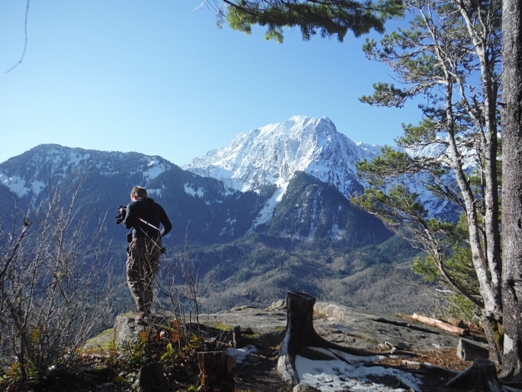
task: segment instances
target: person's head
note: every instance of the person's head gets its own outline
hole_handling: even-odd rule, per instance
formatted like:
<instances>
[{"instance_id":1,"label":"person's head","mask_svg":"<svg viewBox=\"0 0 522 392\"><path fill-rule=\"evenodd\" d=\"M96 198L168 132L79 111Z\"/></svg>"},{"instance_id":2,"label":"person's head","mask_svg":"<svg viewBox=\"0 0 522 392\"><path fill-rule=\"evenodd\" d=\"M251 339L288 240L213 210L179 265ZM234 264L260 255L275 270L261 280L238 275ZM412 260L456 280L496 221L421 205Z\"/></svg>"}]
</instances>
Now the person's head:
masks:
<instances>
[{"instance_id":1,"label":"person's head","mask_svg":"<svg viewBox=\"0 0 522 392\"><path fill-rule=\"evenodd\" d=\"M147 193L146 189L140 186L134 186L132 189L130 194L131 200L136 200L141 197L147 197Z\"/></svg>"}]
</instances>

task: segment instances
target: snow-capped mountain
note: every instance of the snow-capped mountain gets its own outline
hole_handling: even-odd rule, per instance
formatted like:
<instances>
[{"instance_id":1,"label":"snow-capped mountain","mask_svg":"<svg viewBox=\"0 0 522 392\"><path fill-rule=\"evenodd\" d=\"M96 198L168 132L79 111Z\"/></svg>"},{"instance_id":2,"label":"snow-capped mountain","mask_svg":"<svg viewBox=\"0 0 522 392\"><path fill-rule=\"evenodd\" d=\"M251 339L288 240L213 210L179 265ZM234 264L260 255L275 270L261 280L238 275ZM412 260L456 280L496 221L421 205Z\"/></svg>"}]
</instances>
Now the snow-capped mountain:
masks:
<instances>
[{"instance_id":1,"label":"snow-capped mountain","mask_svg":"<svg viewBox=\"0 0 522 392\"><path fill-rule=\"evenodd\" d=\"M316 177L302 171L293 171L289 168L284 171L272 170L264 176L282 179L276 184L285 188L279 188L269 182L262 182L248 190L244 185L240 191L227 186L222 181L184 170L162 158L135 153L107 152L64 147L56 145L40 145L20 155L0 164L0 214L6 216L33 208L47 199L54 189L61 192L65 201L81 184L81 191L77 197L78 207L89 214L114 216L119 205L128 203L130 189L137 184L145 186L150 196L163 205L174 224L172 235L178 239L183 239L189 227L191 241L204 244L232 241L250 233L265 233L272 236L302 240L327 239L337 241L349 241L351 245L360 244L360 238L386 238L390 235L378 220L366 213L356 210L336 187L325 183ZM325 145L324 152L317 151L317 156L310 159L309 167L316 173L328 173L347 187L357 183L350 172L344 171L343 183L335 176L333 166L327 170L321 166L320 154L334 155ZM330 121L319 120L326 138L332 139L338 136L331 131ZM295 145L293 151L287 150L288 157L303 154L304 150ZM323 143L322 137L313 136L315 131L308 135L310 142ZM107 226L112 234L122 233L121 228L112 224ZM353 167L353 159L344 153L341 157ZM293 168L302 168L289 158L283 158ZM334 157L329 164L341 165ZM352 149L357 147L344 140ZM9 205L14 207L9 211Z\"/></svg>"},{"instance_id":2,"label":"snow-capped mountain","mask_svg":"<svg viewBox=\"0 0 522 392\"><path fill-rule=\"evenodd\" d=\"M381 146L353 142L345 135L338 132L333 122L326 117L320 118L313 118L301 116L294 116L285 122L272 124L238 135L228 147L211 150L203 157L195 159L183 168L200 175L219 179L232 188L244 191L249 190L260 192L269 186L277 188L255 224L262 224L271 218L273 212L285 193L290 181L297 172L304 172L335 188L348 198L356 193L361 193L367 185L357 174L355 163L364 160L372 161L381 151ZM434 198L423 184L422 175L408 179L410 189L419 194L420 199L432 216L442 216L452 220L456 219L455 208L451 203ZM443 145L406 152L413 157L419 155L436 158L442 156L446 149Z\"/></svg>"},{"instance_id":3,"label":"snow-capped mountain","mask_svg":"<svg viewBox=\"0 0 522 392\"><path fill-rule=\"evenodd\" d=\"M295 116L285 122L268 125L237 136L229 146L211 151L201 158L195 158L184 170L161 157L133 153L107 152L64 147L57 145L42 145L0 164L0 187L6 192L0 192L0 208L16 198L19 205L25 208L35 205L49 195L51 188L70 186L74 183L85 182L80 196L84 204L97 211L115 211L118 205L128 203L130 187L139 184L149 189L149 195L165 205L177 222L177 234L181 239L190 222L193 240L204 243L231 241L249 233L255 232L308 241L319 235L333 239L344 239L351 235L353 216L359 221L366 220L371 216L356 214L349 202L350 195L363 190L366 185L357 175L355 163L364 159L371 160L380 153L381 147L352 142L349 138L338 132L332 121L327 118L314 118ZM436 214L451 212L453 207L434 198L419 185L418 189L425 206Z\"/></svg>"},{"instance_id":4,"label":"snow-capped mountain","mask_svg":"<svg viewBox=\"0 0 522 392\"><path fill-rule=\"evenodd\" d=\"M312 118L301 116L294 116L285 122L268 125L237 136L228 147L216 149L209 152L202 158L196 158L184 168L200 175L223 180L228 186L242 191L251 190L258 192L268 186L274 185L283 190L297 171L301 171L311 175L326 183L335 187L342 193L347 196L363 189L362 180L356 175L355 162L365 159L371 160L380 153L380 147L354 143L346 136L338 132L333 122L327 118Z\"/></svg>"},{"instance_id":5,"label":"snow-capped mountain","mask_svg":"<svg viewBox=\"0 0 522 392\"><path fill-rule=\"evenodd\" d=\"M416 251L390 232L381 221L350 203L349 196L367 186L356 174L355 162L366 159L371 160L380 153L381 147L354 142L337 131L331 120L296 116L283 123L269 125L237 136L230 146L211 151L203 157L194 159L184 170L163 158L136 153L108 152L64 147L57 145L41 145L0 164L0 234L20 227L26 214L31 214L41 202L45 203L53 192L58 192L62 203L70 202L72 191L82 186L76 197L74 215L94 217L94 227L81 225L81 231L97 230L102 224L109 241L124 250L126 230L115 224L118 206L128 203L130 189L135 185L146 186L150 196L163 205L173 224L173 232L163 239L170 258L188 242L193 250L190 255L200 274L216 284L209 296L223 308L243 304L248 293L248 300L258 304L276 300L288 290L307 291L315 295L331 295L349 297L360 288L359 279L366 268L383 266L413 257ZM421 194L424 206L442 214L447 207L426 192ZM442 152L438 149L434 151L407 151L412 155L418 153L429 155ZM125 257L123 252L115 257L115 265L123 265L118 257ZM355 284L346 286L347 279L352 273ZM369 286L372 296L382 288ZM387 285L383 297L389 299L389 289ZM335 291L332 282L338 282L339 291ZM423 178L414 178L420 184Z\"/></svg>"}]
</instances>

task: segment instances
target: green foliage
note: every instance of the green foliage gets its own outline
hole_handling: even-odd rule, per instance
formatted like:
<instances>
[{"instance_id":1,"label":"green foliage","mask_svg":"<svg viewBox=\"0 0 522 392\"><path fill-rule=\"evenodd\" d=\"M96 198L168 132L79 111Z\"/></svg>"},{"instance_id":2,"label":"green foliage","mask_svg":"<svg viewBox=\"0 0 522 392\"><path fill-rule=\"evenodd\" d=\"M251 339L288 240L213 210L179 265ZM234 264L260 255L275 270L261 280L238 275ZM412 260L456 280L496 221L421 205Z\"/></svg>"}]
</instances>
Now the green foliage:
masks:
<instances>
[{"instance_id":1,"label":"green foliage","mask_svg":"<svg viewBox=\"0 0 522 392\"><path fill-rule=\"evenodd\" d=\"M402 223L407 220L416 221L420 221L426 217L427 212L421 203L417 201L418 194L412 193L404 185L397 185L388 189L387 192L377 188L366 188L363 194L352 198L353 203L364 209L371 211L380 218L390 223Z\"/></svg>"},{"instance_id":2,"label":"green foliage","mask_svg":"<svg viewBox=\"0 0 522 392\"><path fill-rule=\"evenodd\" d=\"M134 369L138 369L142 366L148 363L149 359L149 333L147 329L144 329L140 331L133 344L126 348L123 353L123 362L125 366Z\"/></svg>"},{"instance_id":3,"label":"green foliage","mask_svg":"<svg viewBox=\"0 0 522 392\"><path fill-rule=\"evenodd\" d=\"M437 265L433 257L428 256L423 259L419 257L415 258L412 270L416 273L422 276L425 281L429 283L434 283L438 281L441 277L441 275Z\"/></svg>"},{"instance_id":4,"label":"green foliage","mask_svg":"<svg viewBox=\"0 0 522 392\"><path fill-rule=\"evenodd\" d=\"M430 255L423 258L415 258L412 270L423 278L426 282L436 284L442 287L446 290L447 294L446 298L448 306L444 313L444 317L459 317L468 322L477 322L481 317L481 308L464 295L457 291L451 290L452 286L451 282L443 275L437 262ZM480 295L476 273L471 259L472 257L470 247L465 245L454 246L451 256L444 261L445 271L453 280L457 281L464 290L475 298L480 302Z\"/></svg>"},{"instance_id":5,"label":"green foliage","mask_svg":"<svg viewBox=\"0 0 522 392\"><path fill-rule=\"evenodd\" d=\"M231 28L250 34L254 24L267 27L265 35L266 40L274 40L281 43L284 37L283 28L288 27L298 27L301 31L304 40L308 40L319 32L322 37L335 37L342 43L347 32L351 31L357 37L368 32L372 29L382 33L384 29L384 22L392 16L399 15L402 10L400 0L383 0L376 2L369 1L359 2L351 0L317 1L302 1L298 0L286 1L270 0L266 1L234 0L224 0L227 5L225 17Z\"/></svg>"},{"instance_id":6,"label":"green foliage","mask_svg":"<svg viewBox=\"0 0 522 392\"><path fill-rule=\"evenodd\" d=\"M375 91L373 95L369 96L363 95L360 99L361 102L370 104L370 105L374 106L395 107L400 108L404 106L405 102L410 96L408 93L401 89L396 88L395 85L386 83L379 82L374 84L373 87ZM369 43L365 44L369 46Z\"/></svg>"},{"instance_id":7,"label":"green foliage","mask_svg":"<svg viewBox=\"0 0 522 392\"><path fill-rule=\"evenodd\" d=\"M27 364L24 369L20 363L16 362L10 365L3 373L0 373L0 390L9 390L10 387L19 383L26 383L27 381L23 379L28 376L30 381L29 384L36 383L36 381L41 379L41 374L35 366L31 363ZM27 374L24 377L24 371Z\"/></svg>"}]
</instances>

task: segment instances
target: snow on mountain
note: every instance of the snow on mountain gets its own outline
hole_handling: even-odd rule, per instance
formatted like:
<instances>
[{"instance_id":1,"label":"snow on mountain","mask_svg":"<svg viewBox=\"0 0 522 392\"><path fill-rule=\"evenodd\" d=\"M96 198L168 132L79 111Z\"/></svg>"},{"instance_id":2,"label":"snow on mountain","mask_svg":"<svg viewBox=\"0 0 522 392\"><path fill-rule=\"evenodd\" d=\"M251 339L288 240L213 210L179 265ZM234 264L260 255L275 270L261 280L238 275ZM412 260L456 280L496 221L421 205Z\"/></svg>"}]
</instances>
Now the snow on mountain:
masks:
<instances>
[{"instance_id":1,"label":"snow on mountain","mask_svg":"<svg viewBox=\"0 0 522 392\"><path fill-rule=\"evenodd\" d=\"M372 160L382 151L380 146L352 142L349 138L338 132L331 119L295 116L284 122L268 125L238 135L228 147L212 150L202 157L194 159L184 170L160 157L133 153L107 152L47 144L38 146L25 153L0 164L0 183L25 202L39 199L51 185L60 186L62 178L71 180L86 178L96 184L94 198L103 192L106 199L119 206L126 199L130 186L140 184L147 187L151 196L181 208L177 213L184 219L204 222L214 215L215 224L200 227L199 238L206 240L226 229L229 238L265 227L271 227L278 205L285 205L290 210L301 201L290 204L289 199L296 200L299 195L290 196L289 186L299 173L303 173L333 187L348 198L356 192L362 192L366 184L357 175L355 163L364 159ZM451 210L451 206L433 197L422 184L422 178L418 175L410 184L429 210L436 214ZM423 150L424 155L445 153L437 147L434 151ZM316 184L307 184L309 193L315 195ZM308 210L317 218L323 209ZM332 208L324 210L333 215ZM334 219L330 230L337 224ZM187 205L178 204L182 199ZM420 153L412 150L410 154Z\"/></svg>"},{"instance_id":2,"label":"snow on mountain","mask_svg":"<svg viewBox=\"0 0 522 392\"><path fill-rule=\"evenodd\" d=\"M228 147L211 150L203 157L195 159L184 168L200 175L220 179L233 188L244 191L248 190L261 191L264 187L276 185L280 189L284 189L290 180L297 171L303 171L325 182L334 186L347 196L363 187L361 180L356 175L355 162L366 158L371 160L380 153L380 147L354 143L346 136L338 132L332 121L326 117L320 118L313 118L302 116L295 116L284 122L268 125L237 136Z\"/></svg>"},{"instance_id":3,"label":"snow on mountain","mask_svg":"<svg viewBox=\"0 0 522 392\"><path fill-rule=\"evenodd\" d=\"M36 146L27 153L10 159L2 164L0 171L0 183L6 186L11 191L20 197L28 196L37 198L41 191L45 189L50 179L64 178L68 175L78 175L93 171L101 175L108 176L122 172L122 163L129 154L134 157L136 165L144 168L142 172L144 178L149 181L153 180L172 165L161 157L148 157L135 153L106 152L76 148L68 148L51 144Z\"/></svg>"},{"instance_id":4,"label":"snow on mountain","mask_svg":"<svg viewBox=\"0 0 522 392\"><path fill-rule=\"evenodd\" d=\"M228 187L243 191L252 190L259 193L268 188L276 186L276 190L267 202L254 225L265 223L271 219L274 209L283 197L289 182L296 172L302 171L336 188L347 198L357 192L362 192L366 184L357 174L355 163L366 159L370 161L381 153L381 146L353 142L346 136L338 132L333 122L328 117L314 118L302 116L295 116L284 122L272 124L240 134L226 147L209 151L205 156L195 159L183 168L199 175L213 178L223 181ZM420 174L407 180L412 191L418 193L420 200L426 207L432 216L449 214L448 219L455 219L455 208L451 203L434 198L431 192L427 190ZM413 150L406 151L411 157L420 156L443 160L447 152L447 145L441 144ZM450 176L447 183L454 183L454 178Z\"/></svg>"},{"instance_id":5,"label":"snow on mountain","mask_svg":"<svg viewBox=\"0 0 522 392\"><path fill-rule=\"evenodd\" d=\"M239 238L249 230L268 197L251 192L242 192L228 188L220 181L212 178L202 177L182 169L159 156L149 156L135 152L108 152L65 147L47 144L38 146L20 155L0 164L0 195L7 197L0 198L0 215L16 216L15 206L21 211L29 210L47 201L50 193L56 191L65 201L72 192L82 187L77 199L77 206L79 210L113 215L119 205L128 203L130 189L135 185L145 186L150 196L164 206L176 224L169 236L183 239L190 224L191 241L202 243L209 243L229 241ZM109 235L116 235L121 228L110 224L107 228Z\"/></svg>"}]
</instances>

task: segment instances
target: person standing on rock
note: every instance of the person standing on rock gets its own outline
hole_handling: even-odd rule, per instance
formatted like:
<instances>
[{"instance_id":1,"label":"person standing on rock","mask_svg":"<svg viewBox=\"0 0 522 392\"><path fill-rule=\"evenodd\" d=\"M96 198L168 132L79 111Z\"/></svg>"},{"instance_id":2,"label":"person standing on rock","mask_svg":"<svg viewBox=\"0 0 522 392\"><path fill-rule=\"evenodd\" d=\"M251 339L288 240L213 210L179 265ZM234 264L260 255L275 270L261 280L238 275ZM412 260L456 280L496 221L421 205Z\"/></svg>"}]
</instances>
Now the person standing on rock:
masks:
<instances>
[{"instance_id":1,"label":"person standing on rock","mask_svg":"<svg viewBox=\"0 0 522 392\"><path fill-rule=\"evenodd\" d=\"M127 281L131 294L137 306L138 315L135 321L139 324L146 324L151 318L153 299L153 284L157 271L161 254L165 253L165 249L162 244L162 237L171 231L172 225L163 207L147 196L147 190L140 186L134 186L130 194L131 202L126 207L120 207L120 218L127 229L132 229L128 239L130 243L127 249L128 256L126 261ZM163 228L159 229L161 224Z\"/></svg>"}]
</instances>

